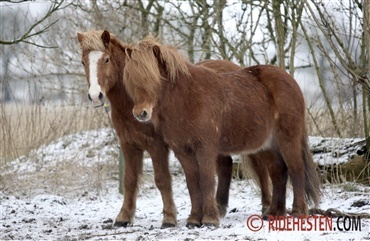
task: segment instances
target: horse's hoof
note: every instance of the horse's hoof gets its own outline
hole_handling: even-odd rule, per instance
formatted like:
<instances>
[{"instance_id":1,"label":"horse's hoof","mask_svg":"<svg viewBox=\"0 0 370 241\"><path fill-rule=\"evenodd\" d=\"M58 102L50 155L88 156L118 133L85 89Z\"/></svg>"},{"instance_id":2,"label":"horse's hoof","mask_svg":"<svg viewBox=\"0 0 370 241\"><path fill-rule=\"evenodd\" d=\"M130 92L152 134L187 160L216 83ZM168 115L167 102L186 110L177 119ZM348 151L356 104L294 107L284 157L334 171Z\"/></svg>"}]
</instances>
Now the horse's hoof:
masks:
<instances>
[{"instance_id":1,"label":"horse's hoof","mask_svg":"<svg viewBox=\"0 0 370 241\"><path fill-rule=\"evenodd\" d=\"M196 223L187 222L186 227L189 229L199 228L202 226L200 224Z\"/></svg>"},{"instance_id":2,"label":"horse's hoof","mask_svg":"<svg viewBox=\"0 0 370 241\"><path fill-rule=\"evenodd\" d=\"M265 211L262 215L262 219L266 221L267 220L275 219L281 217L286 216L286 210L284 207L283 209L273 210L272 211L270 210Z\"/></svg>"},{"instance_id":3,"label":"horse's hoof","mask_svg":"<svg viewBox=\"0 0 370 241\"><path fill-rule=\"evenodd\" d=\"M227 207L228 206L219 208L219 215L221 218L226 216L227 212Z\"/></svg>"},{"instance_id":4,"label":"horse's hoof","mask_svg":"<svg viewBox=\"0 0 370 241\"><path fill-rule=\"evenodd\" d=\"M214 223L203 223L203 227L205 227L211 229L215 229L219 227L219 225Z\"/></svg>"},{"instance_id":5,"label":"horse's hoof","mask_svg":"<svg viewBox=\"0 0 370 241\"><path fill-rule=\"evenodd\" d=\"M115 227L127 227L131 225L129 222L123 221L116 221L114 224Z\"/></svg>"},{"instance_id":6,"label":"horse's hoof","mask_svg":"<svg viewBox=\"0 0 370 241\"><path fill-rule=\"evenodd\" d=\"M262 208L262 215L267 212L268 208L269 210L269 205L263 205Z\"/></svg>"},{"instance_id":7,"label":"horse's hoof","mask_svg":"<svg viewBox=\"0 0 370 241\"><path fill-rule=\"evenodd\" d=\"M267 211L262 214L262 219L266 221L270 220L275 219L276 216L277 218L276 212L271 212Z\"/></svg>"},{"instance_id":8,"label":"horse's hoof","mask_svg":"<svg viewBox=\"0 0 370 241\"><path fill-rule=\"evenodd\" d=\"M281 215L263 214L265 215L262 215L262 219L266 221L273 220L278 220L284 218L286 215L285 214Z\"/></svg>"},{"instance_id":9,"label":"horse's hoof","mask_svg":"<svg viewBox=\"0 0 370 241\"><path fill-rule=\"evenodd\" d=\"M161 229L169 228L174 227L176 227L176 225L172 223L163 223L161 227Z\"/></svg>"},{"instance_id":10,"label":"horse's hoof","mask_svg":"<svg viewBox=\"0 0 370 241\"><path fill-rule=\"evenodd\" d=\"M291 216L296 217L301 217L308 216L308 213L307 208L306 208L302 210L298 210L293 208L292 213L291 211Z\"/></svg>"}]
</instances>

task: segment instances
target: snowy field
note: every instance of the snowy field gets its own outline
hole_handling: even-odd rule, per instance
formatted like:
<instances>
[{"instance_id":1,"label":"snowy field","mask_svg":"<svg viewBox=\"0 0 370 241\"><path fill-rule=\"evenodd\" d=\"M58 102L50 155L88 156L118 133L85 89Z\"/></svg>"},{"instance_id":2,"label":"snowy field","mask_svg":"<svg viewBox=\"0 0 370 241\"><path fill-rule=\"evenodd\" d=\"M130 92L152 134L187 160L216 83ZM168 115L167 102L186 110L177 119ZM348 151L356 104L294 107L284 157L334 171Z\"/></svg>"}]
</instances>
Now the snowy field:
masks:
<instances>
[{"instance_id":1,"label":"snowy field","mask_svg":"<svg viewBox=\"0 0 370 241\"><path fill-rule=\"evenodd\" d=\"M343 219L333 218L332 223L335 230L297 231L270 231L266 221L253 225L263 225L262 229L256 232L251 231L247 226L248 217L260 213L260 196L259 191L250 180L233 180L230 193L229 213L220 220L220 227L216 229L202 228L188 230L185 226L186 219L190 211L190 200L181 168L177 160L171 154L171 171L173 175L173 183L174 197L178 212L178 227L161 230L162 208L161 197L153 182L153 173L150 158L145 159L144 175L138 198L136 216L133 226L126 228L111 227L122 205L123 197L118 191L118 149L114 134L110 129L84 132L62 138L31 152L27 157L22 157L0 168L0 240L197 240L201 239L226 240L370 240L370 219L360 219L360 231L340 231L346 224ZM319 208L324 209L334 208L347 213L361 213L370 214L370 187L351 183L323 185L324 194ZM326 153L319 152L314 157L316 162L323 163L335 162L340 163L345 162L353 151L349 146L360 141L355 139L340 140L311 137L310 145L317 149L325 147ZM291 209L292 199L292 192L290 188L287 197L287 206Z\"/></svg>"}]
</instances>

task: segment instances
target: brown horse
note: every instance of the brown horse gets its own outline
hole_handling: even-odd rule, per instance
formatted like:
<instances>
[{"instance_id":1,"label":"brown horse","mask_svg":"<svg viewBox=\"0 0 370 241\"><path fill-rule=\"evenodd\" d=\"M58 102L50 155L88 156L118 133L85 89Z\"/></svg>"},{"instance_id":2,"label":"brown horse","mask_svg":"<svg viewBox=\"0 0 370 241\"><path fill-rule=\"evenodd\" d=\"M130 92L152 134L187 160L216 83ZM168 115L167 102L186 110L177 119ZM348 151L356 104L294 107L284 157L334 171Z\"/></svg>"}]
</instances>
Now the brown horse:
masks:
<instances>
[{"instance_id":1,"label":"brown horse","mask_svg":"<svg viewBox=\"0 0 370 241\"><path fill-rule=\"evenodd\" d=\"M265 214L279 216L281 212L285 214L285 197L288 174L292 182L294 195L292 215L296 216L307 215L307 205L305 197L317 205L319 200L319 180L308 147L305 120L305 105L302 93L295 80L283 70L273 66L259 65L228 73L217 73L207 68L191 64L174 48L162 45L153 38L149 37L140 42L136 47L127 52L129 58L124 70L124 85L135 104L133 111L135 118L142 122L151 121L163 136L165 141L174 152L184 168L192 204L191 214L186 222L196 224L219 225L219 215L214 195L217 152L227 156L232 153L265 154L273 160L275 168L273 180L280 180L274 184L272 202Z\"/></svg>"},{"instance_id":2,"label":"brown horse","mask_svg":"<svg viewBox=\"0 0 370 241\"><path fill-rule=\"evenodd\" d=\"M143 154L144 150L148 151L152 159L155 177L155 183L162 196L163 204L163 216L162 227L169 227L177 225L177 213L173 198L168 159L169 152L168 147L163 141L163 137L155 132L153 125L149 123L145 124L140 123L135 120L132 115L133 102L127 94L122 83L123 75L123 67L126 61L119 53L126 47L116 38L112 36L109 46L105 44L101 38L103 31L88 31L90 32L78 33L78 39L82 52L82 62L85 67L85 72L89 88L88 97L97 106L103 105L105 97L109 99L111 107L111 114L112 122L117 133L125 160L124 179L124 201L121 209L115 221L115 226L126 226L132 224L135 214L139 181L142 174L143 162ZM102 71L102 65L108 71Z\"/></svg>"},{"instance_id":3,"label":"brown horse","mask_svg":"<svg viewBox=\"0 0 370 241\"><path fill-rule=\"evenodd\" d=\"M143 150L148 151L152 158L156 184L161 193L163 202L163 216L162 227L171 227L177 225L176 213L176 209L173 201L171 183L171 178L168 165L168 147L164 142L162 136L155 131L151 123L141 124L132 115L133 103L127 94L123 85L123 71L126 61L126 54L132 47L121 42L107 31L91 31L83 33L78 33L78 39L82 52L82 62L85 67L85 72L89 88L88 97L97 107L103 105L106 97L110 100L112 112L111 116L114 127L119 138L121 146L125 159L124 186L124 202L115 222L115 226L126 226L132 224L135 214L139 180L142 173L143 157ZM219 207L219 212L222 217L226 214L229 196L229 190L232 173L232 160L230 156L225 156L219 155L217 159L218 165L223 165L217 169L218 179L219 179L216 199Z\"/></svg>"}]
</instances>

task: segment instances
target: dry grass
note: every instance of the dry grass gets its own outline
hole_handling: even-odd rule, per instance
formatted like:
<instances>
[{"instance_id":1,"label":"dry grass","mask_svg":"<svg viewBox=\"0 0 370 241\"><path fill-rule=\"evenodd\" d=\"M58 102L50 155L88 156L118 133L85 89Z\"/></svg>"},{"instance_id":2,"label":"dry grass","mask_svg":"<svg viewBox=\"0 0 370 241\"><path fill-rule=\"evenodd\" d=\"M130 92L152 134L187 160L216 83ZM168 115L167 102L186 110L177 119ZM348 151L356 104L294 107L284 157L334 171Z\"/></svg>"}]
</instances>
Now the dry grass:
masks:
<instances>
[{"instance_id":1,"label":"dry grass","mask_svg":"<svg viewBox=\"0 0 370 241\"><path fill-rule=\"evenodd\" d=\"M56 165L51 166L39 171L23 173L13 172L9 172L0 176L0 190L4 191L9 194L15 195L19 195L31 198L40 193L48 193L56 195L71 196L71 197L84 195L84 193L94 191L94 192L103 193L109 189L107 185L114 183L117 187L118 179L118 162L113 158L108 161L103 163L96 163L90 166L85 165L78 162L69 161L65 162L57 162Z\"/></svg>"},{"instance_id":2,"label":"dry grass","mask_svg":"<svg viewBox=\"0 0 370 241\"><path fill-rule=\"evenodd\" d=\"M0 118L1 122L0 145L0 165L8 161L26 154L31 150L67 134L75 133L80 131L101 128L110 126L110 122L104 108L96 109L85 106L70 106L66 107L60 106L50 106L34 105L14 104L8 105L4 104L0 104Z\"/></svg>"},{"instance_id":3,"label":"dry grass","mask_svg":"<svg viewBox=\"0 0 370 241\"><path fill-rule=\"evenodd\" d=\"M308 134L311 136L334 137L339 137L335 129L331 118L328 110L324 108L316 109L311 108L308 109L307 118ZM335 114L337 123L341 132L342 136L340 137L349 137L347 138L356 137L364 137L364 125L362 112L358 111L356 119L352 110L348 109L349 110L336 110Z\"/></svg>"}]
</instances>

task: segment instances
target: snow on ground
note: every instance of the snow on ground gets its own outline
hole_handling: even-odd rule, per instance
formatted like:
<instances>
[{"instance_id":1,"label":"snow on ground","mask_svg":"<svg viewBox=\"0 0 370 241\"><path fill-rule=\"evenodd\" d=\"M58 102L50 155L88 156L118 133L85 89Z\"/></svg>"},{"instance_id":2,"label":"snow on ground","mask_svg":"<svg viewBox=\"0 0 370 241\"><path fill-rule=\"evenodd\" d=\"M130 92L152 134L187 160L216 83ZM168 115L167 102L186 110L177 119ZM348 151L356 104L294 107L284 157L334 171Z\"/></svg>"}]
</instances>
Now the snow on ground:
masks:
<instances>
[{"instance_id":1,"label":"snow on ground","mask_svg":"<svg viewBox=\"0 0 370 241\"><path fill-rule=\"evenodd\" d=\"M336 165L346 163L351 157L351 156L355 154L357 150L361 149L361 147L365 145L364 139L358 138L330 138L314 137L310 137L309 140L310 148L313 152L314 160L319 165L323 166L324 165L331 165L335 164Z\"/></svg>"},{"instance_id":2,"label":"snow on ground","mask_svg":"<svg viewBox=\"0 0 370 241\"><path fill-rule=\"evenodd\" d=\"M26 157L22 157L0 168L0 240L192 240L197 239L242 240L370 240L370 220L362 218L360 222L361 231L340 231L339 228L348 227L349 220L334 218L331 223L336 230L296 231L273 231L269 230L267 221L256 220L253 225L263 224L262 229L254 233L247 226L247 221L254 221L251 215L260 214L260 196L259 191L250 180L233 180L230 193L229 213L221 221L218 229L201 228L188 230L185 226L186 219L190 211L190 202L184 176L177 160L171 154L171 171L173 175L173 183L174 197L178 212L178 227L160 230L162 215L162 203L160 195L153 182L153 172L150 159L145 159L145 171L137 203L136 218L133 227L123 228L112 227L112 223L121 208L123 197L118 191L118 167L117 163L118 149L114 134L110 129L102 129L67 136L33 151ZM324 195L320 205L321 209L335 208L343 212L370 214L370 187L349 183L323 185ZM315 137L310 139L311 145L318 149L325 149L327 153L317 152L314 160L339 163L346 161L353 150L347 147L362 140L326 139ZM289 188L286 205L290 208L292 203L292 192Z\"/></svg>"}]
</instances>

